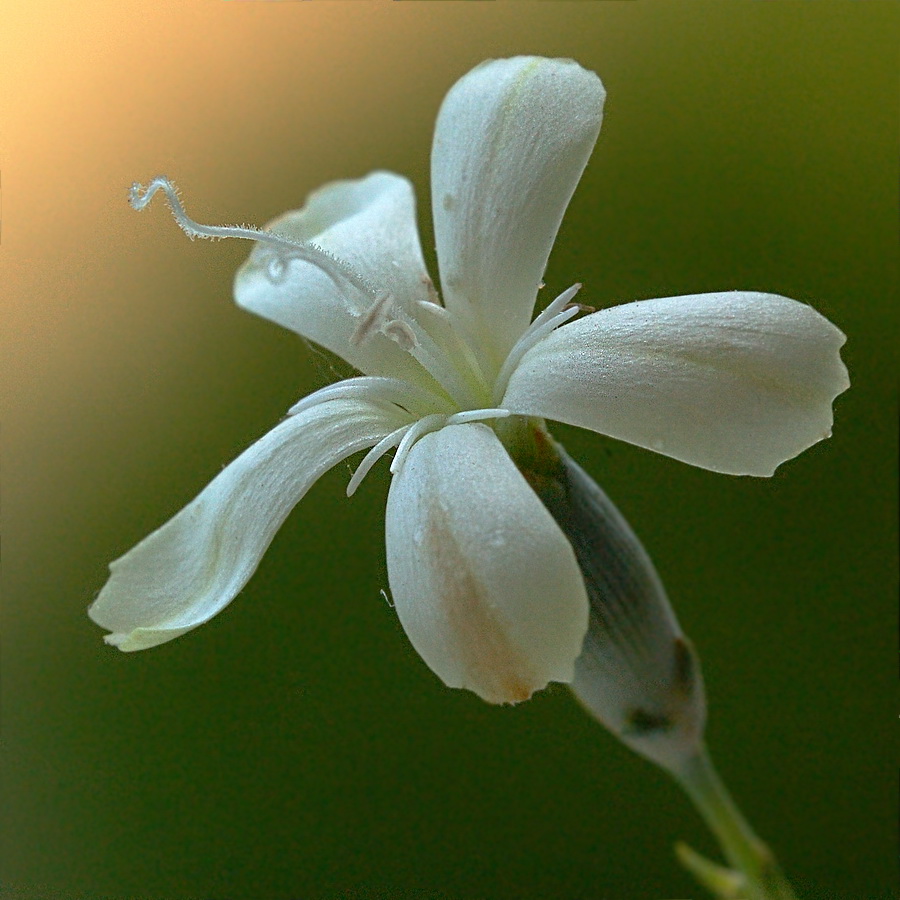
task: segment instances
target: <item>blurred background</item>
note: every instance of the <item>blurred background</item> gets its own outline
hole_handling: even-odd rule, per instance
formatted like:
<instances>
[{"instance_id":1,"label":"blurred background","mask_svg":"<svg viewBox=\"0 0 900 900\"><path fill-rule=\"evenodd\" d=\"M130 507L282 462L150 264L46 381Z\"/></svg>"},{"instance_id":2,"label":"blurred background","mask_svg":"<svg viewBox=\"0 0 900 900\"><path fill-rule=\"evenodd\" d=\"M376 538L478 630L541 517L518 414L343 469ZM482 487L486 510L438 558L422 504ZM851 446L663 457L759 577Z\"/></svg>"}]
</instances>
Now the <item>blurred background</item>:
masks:
<instances>
[{"instance_id":1,"label":"blurred background","mask_svg":"<svg viewBox=\"0 0 900 900\"><path fill-rule=\"evenodd\" d=\"M293 335L235 308L231 280L248 246L187 241L159 201L139 216L125 202L127 185L163 172L175 179L199 221L265 223L324 182L386 168L409 175L417 187L423 243L434 271L428 167L433 118L452 82L484 58L525 53L573 57L602 76L609 96L601 139L566 218L546 276L548 298L578 279L586 284L580 300L595 305L736 287L772 291L812 303L845 331L852 389L837 401L834 437L783 466L771 481L722 477L570 428L555 433L603 486L645 542L703 662L710 702L709 743L723 775L756 829L773 845L802 898L887 898L897 896L897 544L898 58L900 12L895 4L264 2L55 2L5 8L2 43L2 238L4 499L2 895L13 898L608 898L699 898L703 893L673 860L675 839L717 855L699 818L668 778L618 744L558 685L517 708L495 708L442 686L411 649L380 589L386 587L383 540L386 464L347 501L347 464L326 475L289 518L245 592L208 626L147 653L124 655L106 646L84 610L105 581L107 564L188 502L220 468L275 424L293 402L328 380L327 365Z\"/></svg>"}]
</instances>

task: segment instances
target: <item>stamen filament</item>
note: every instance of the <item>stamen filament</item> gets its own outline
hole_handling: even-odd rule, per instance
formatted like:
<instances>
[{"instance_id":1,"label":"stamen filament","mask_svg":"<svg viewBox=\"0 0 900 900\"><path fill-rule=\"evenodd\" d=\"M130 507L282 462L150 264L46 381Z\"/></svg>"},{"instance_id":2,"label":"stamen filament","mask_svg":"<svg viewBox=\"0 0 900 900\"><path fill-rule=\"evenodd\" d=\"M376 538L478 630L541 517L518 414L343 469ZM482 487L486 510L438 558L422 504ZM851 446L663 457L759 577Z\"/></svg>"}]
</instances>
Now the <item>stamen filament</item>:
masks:
<instances>
[{"instance_id":1,"label":"stamen filament","mask_svg":"<svg viewBox=\"0 0 900 900\"><path fill-rule=\"evenodd\" d=\"M526 352L548 334L577 315L580 311L579 307L565 308L583 286L577 282L562 293L538 315L512 348L502 366L494 385L493 401L498 404L502 402L510 377Z\"/></svg>"},{"instance_id":2,"label":"stamen filament","mask_svg":"<svg viewBox=\"0 0 900 900\"><path fill-rule=\"evenodd\" d=\"M541 325L566 307L583 287L582 283L575 283L563 292L556 298L534 319L529 328L533 328Z\"/></svg>"},{"instance_id":3,"label":"stamen filament","mask_svg":"<svg viewBox=\"0 0 900 900\"><path fill-rule=\"evenodd\" d=\"M370 449L353 474L346 488L346 493L348 497L352 496L368 473L384 454L398 444L402 438L413 426L409 424L400 427L386 436Z\"/></svg>"},{"instance_id":4,"label":"stamen filament","mask_svg":"<svg viewBox=\"0 0 900 900\"><path fill-rule=\"evenodd\" d=\"M447 417L439 414L433 414L422 418L409 428L401 440L396 453L390 467L390 472L394 474L398 472L413 444L426 433L437 430L445 423Z\"/></svg>"},{"instance_id":5,"label":"stamen filament","mask_svg":"<svg viewBox=\"0 0 900 900\"><path fill-rule=\"evenodd\" d=\"M325 387L305 397L289 409L288 415L295 415L321 403L336 399L353 398L368 400L377 403L401 406L417 418L443 408L449 412L452 407L445 399L413 383L399 379L383 376L361 376L344 380Z\"/></svg>"},{"instance_id":6,"label":"stamen filament","mask_svg":"<svg viewBox=\"0 0 900 900\"><path fill-rule=\"evenodd\" d=\"M416 305L416 310L426 312L428 323L420 323L437 344L440 337L440 342L448 347L448 352L453 352L464 363L463 374L469 376L470 386L478 393L486 396L489 392L488 384L481 367L471 347L453 324L450 314L444 307L431 302L419 300ZM428 324L436 327L438 334L433 334Z\"/></svg>"},{"instance_id":7,"label":"stamen filament","mask_svg":"<svg viewBox=\"0 0 900 900\"><path fill-rule=\"evenodd\" d=\"M411 328L416 338L416 344L409 349L409 353L422 365L460 407L478 406L483 400L461 376L461 372L444 350L424 328L420 323L411 317L403 323Z\"/></svg>"},{"instance_id":8,"label":"stamen filament","mask_svg":"<svg viewBox=\"0 0 900 900\"><path fill-rule=\"evenodd\" d=\"M510 410L499 408L487 408L483 409L462 411L449 416L446 421L446 425L463 424L470 422L490 419L505 418L511 415Z\"/></svg>"}]
</instances>

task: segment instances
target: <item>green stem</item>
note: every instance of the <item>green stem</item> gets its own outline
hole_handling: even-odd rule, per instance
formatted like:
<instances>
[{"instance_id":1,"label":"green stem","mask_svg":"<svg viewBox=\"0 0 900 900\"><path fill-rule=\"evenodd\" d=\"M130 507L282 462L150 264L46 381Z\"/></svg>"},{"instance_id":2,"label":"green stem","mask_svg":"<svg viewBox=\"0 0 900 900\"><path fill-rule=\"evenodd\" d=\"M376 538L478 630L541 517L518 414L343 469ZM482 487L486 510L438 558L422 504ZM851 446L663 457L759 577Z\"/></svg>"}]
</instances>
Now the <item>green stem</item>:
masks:
<instances>
[{"instance_id":1,"label":"green stem","mask_svg":"<svg viewBox=\"0 0 900 900\"><path fill-rule=\"evenodd\" d=\"M747 900L796 900L796 896L782 872L771 850L754 832L741 813L714 768L705 747L701 747L674 774L716 837L729 864L743 875L744 883L743 889Z\"/></svg>"}]
</instances>

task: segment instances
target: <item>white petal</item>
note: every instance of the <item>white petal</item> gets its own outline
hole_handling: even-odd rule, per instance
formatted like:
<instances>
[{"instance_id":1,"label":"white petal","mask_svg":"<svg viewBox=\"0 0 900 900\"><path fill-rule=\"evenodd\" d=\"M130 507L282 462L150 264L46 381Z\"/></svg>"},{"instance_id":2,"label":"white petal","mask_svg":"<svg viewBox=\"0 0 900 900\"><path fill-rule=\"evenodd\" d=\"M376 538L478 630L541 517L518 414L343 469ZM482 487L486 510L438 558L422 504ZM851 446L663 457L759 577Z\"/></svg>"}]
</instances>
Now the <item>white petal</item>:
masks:
<instances>
[{"instance_id":1,"label":"white petal","mask_svg":"<svg viewBox=\"0 0 900 900\"><path fill-rule=\"evenodd\" d=\"M265 230L276 232L294 241L311 242L344 261L378 292L389 294L403 305L428 298L430 281L424 265L417 231L413 190L408 180L390 172L374 172L362 179L333 182L310 194L303 209L286 213L265 226ZM374 334L357 345L351 340L363 313L373 303L348 286L339 287L319 269L309 263L295 260L282 267L270 246L257 244L235 278L235 298L239 305L333 351L365 374L405 376L420 370L414 360L386 335ZM274 262L282 274L274 276L270 265Z\"/></svg>"},{"instance_id":2,"label":"white petal","mask_svg":"<svg viewBox=\"0 0 900 900\"><path fill-rule=\"evenodd\" d=\"M308 489L324 472L349 455L375 443L399 424L398 416L361 401L334 400L305 411L282 422L229 465L181 512L110 566L111 577L88 612L94 622L114 633L105 639L123 650L140 650L160 644L202 624L224 608L248 582L280 525Z\"/></svg>"},{"instance_id":3,"label":"white petal","mask_svg":"<svg viewBox=\"0 0 900 900\"><path fill-rule=\"evenodd\" d=\"M598 77L570 60L518 57L483 63L461 79L446 96L437 121L432 157L432 201L439 265L445 303L457 319L485 349L491 362L498 368L507 352L529 323L538 288L563 215L592 150L600 128L605 91Z\"/></svg>"},{"instance_id":4,"label":"white petal","mask_svg":"<svg viewBox=\"0 0 900 900\"><path fill-rule=\"evenodd\" d=\"M526 353L510 380L503 405L515 413L544 417L595 430L706 469L731 474L770 476L778 465L831 434L833 399L850 385L838 352L846 336L810 306L776 295L747 292L729 292L649 300L606 309L565 325Z\"/></svg>"},{"instance_id":5,"label":"white petal","mask_svg":"<svg viewBox=\"0 0 900 900\"><path fill-rule=\"evenodd\" d=\"M388 575L398 616L412 644L432 670L450 687L467 688L492 703L519 702L552 681L570 682L588 625L588 605L583 580L568 541L489 428L481 424L452 425L419 439L392 481L387 505L386 528Z\"/></svg>"}]
</instances>

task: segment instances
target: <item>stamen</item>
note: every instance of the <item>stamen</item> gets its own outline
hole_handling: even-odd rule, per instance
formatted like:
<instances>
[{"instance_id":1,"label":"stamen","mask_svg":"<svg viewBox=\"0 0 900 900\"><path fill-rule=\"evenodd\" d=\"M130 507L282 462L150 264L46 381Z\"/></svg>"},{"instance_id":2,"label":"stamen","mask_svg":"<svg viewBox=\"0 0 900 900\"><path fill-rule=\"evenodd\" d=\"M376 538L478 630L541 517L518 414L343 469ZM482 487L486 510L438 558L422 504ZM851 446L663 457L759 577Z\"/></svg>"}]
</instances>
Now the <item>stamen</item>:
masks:
<instances>
[{"instance_id":1,"label":"stamen","mask_svg":"<svg viewBox=\"0 0 900 900\"><path fill-rule=\"evenodd\" d=\"M567 306L581 288L582 284L576 283L562 293L538 315L512 348L503 364L495 382L493 395L495 403L500 403L505 393L510 377L526 352L556 328L573 318L580 312L579 305Z\"/></svg>"},{"instance_id":2,"label":"stamen","mask_svg":"<svg viewBox=\"0 0 900 900\"><path fill-rule=\"evenodd\" d=\"M393 297L388 294L378 298L373 306L364 313L351 339L352 343L358 343L380 333L392 340L412 356L433 379L461 406L471 405L477 395L472 390L460 377L459 371L445 351L422 325L401 307L393 305Z\"/></svg>"},{"instance_id":3,"label":"stamen","mask_svg":"<svg viewBox=\"0 0 900 900\"><path fill-rule=\"evenodd\" d=\"M563 324L569 321L582 312L579 304L573 304L544 323L534 332L540 332L541 337L554 330ZM535 335L532 344L539 340Z\"/></svg>"},{"instance_id":4,"label":"stamen","mask_svg":"<svg viewBox=\"0 0 900 900\"><path fill-rule=\"evenodd\" d=\"M406 352L412 353L419 343L413 330L408 324L399 319L395 319L386 323L381 330L386 336L393 340Z\"/></svg>"},{"instance_id":5,"label":"stamen","mask_svg":"<svg viewBox=\"0 0 900 900\"><path fill-rule=\"evenodd\" d=\"M401 440L396 453L390 467L390 472L394 474L399 471L409 451L414 443L425 434L439 429L445 422L447 417L438 413L424 417L411 426Z\"/></svg>"},{"instance_id":6,"label":"stamen","mask_svg":"<svg viewBox=\"0 0 900 900\"><path fill-rule=\"evenodd\" d=\"M453 414L447 418L446 425L463 424L470 422L492 419L504 418L511 415L510 410L499 408L484 408L486 409L468 410Z\"/></svg>"},{"instance_id":7,"label":"stamen","mask_svg":"<svg viewBox=\"0 0 900 900\"><path fill-rule=\"evenodd\" d=\"M381 329L388 316L388 306L392 299L391 294L384 294L377 298L370 308L362 315L358 324L350 338L350 343L355 346L359 346L362 342Z\"/></svg>"},{"instance_id":8,"label":"stamen","mask_svg":"<svg viewBox=\"0 0 900 900\"><path fill-rule=\"evenodd\" d=\"M389 434L370 449L357 468L347 485L346 492L348 497L353 495L367 474L383 455L398 444L402 438L413 426L409 425L404 425Z\"/></svg>"},{"instance_id":9,"label":"stamen","mask_svg":"<svg viewBox=\"0 0 900 900\"><path fill-rule=\"evenodd\" d=\"M487 383L477 359L471 347L461 334L458 329L454 327L450 314L446 308L427 301L419 300L416 304L416 311L425 312L428 318L428 322L422 325L437 343L439 341L456 353L465 364L471 378L472 386L480 393L487 394L488 390ZM433 334L429 328L429 324L437 330L437 335Z\"/></svg>"},{"instance_id":10,"label":"stamen","mask_svg":"<svg viewBox=\"0 0 900 900\"><path fill-rule=\"evenodd\" d=\"M197 223L187 215L174 184L165 176L157 176L145 188L137 182L133 183L129 192L129 204L136 210L144 209L158 190L163 190L173 216L177 223L192 240L199 237L209 239L236 238L246 239L278 249L281 263L269 263L268 272L271 277L278 279L283 277L287 260L298 259L315 266L328 276L340 288L340 280L347 282L370 299L377 294L367 281L342 260L312 242L296 242L272 232L267 232L252 226L213 226Z\"/></svg>"},{"instance_id":11,"label":"stamen","mask_svg":"<svg viewBox=\"0 0 900 900\"><path fill-rule=\"evenodd\" d=\"M416 306L421 308L432 314L435 318L449 323L450 319L448 310L437 303L430 300L420 300L416 300Z\"/></svg>"},{"instance_id":12,"label":"stamen","mask_svg":"<svg viewBox=\"0 0 900 900\"><path fill-rule=\"evenodd\" d=\"M289 269L286 254L273 254L269 259L266 266L266 274L270 281L276 284L281 283L285 278Z\"/></svg>"},{"instance_id":13,"label":"stamen","mask_svg":"<svg viewBox=\"0 0 900 900\"><path fill-rule=\"evenodd\" d=\"M449 409L450 405L448 401L411 382L395 378L380 376L360 376L341 381L323 388L307 396L290 408L287 415L295 415L321 403L333 400L349 398L368 400L377 403L398 405L417 417L431 413L436 409Z\"/></svg>"},{"instance_id":14,"label":"stamen","mask_svg":"<svg viewBox=\"0 0 900 900\"><path fill-rule=\"evenodd\" d=\"M273 257L264 262L267 277L276 283L286 277L289 261L296 259L316 267L332 280L353 314L360 318L351 340L357 344L374 333L382 333L411 355L460 407L472 407L484 402L488 391L477 365L472 366L471 353L443 340L439 344L403 305L395 306L389 295L377 292L364 278L345 262L312 242L298 242L272 232L248 226L214 226L197 223L187 215L174 184L164 176L157 176L145 187L135 182L129 193L129 201L136 211L145 208L158 190L163 192L176 221L189 237L216 239L233 237L249 240L274 249ZM367 304L364 310L347 296L346 284L358 291ZM459 337L451 326L454 340L459 343Z\"/></svg>"},{"instance_id":15,"label":"stamen","mask_svg":"<svg viewBox=\"0 0 900 900\"><path fill-rule=\"evenodd\" d=\"M537 327L563 310L583 287L582 283L575 283L564 291L547 306L532 322L525 334L532 328Z\"/></svg>"},{"instance_id":16,"label":"stamen","mask_svg":"<svg viewBox=\"0 0 900 900\"><path fill-rule=\"evenodd\" d=\"M467 384L462 372L453 359L446 351L419 322L411 317L407 319L405 311L401 309L397 312L405 318L393 320L383 331L407 350L456 403L460 407L473 407L484 401L472 385ZM410 347L401 342L409 343L410 338L414 341Z\"/></svg>"}]
</instances>

